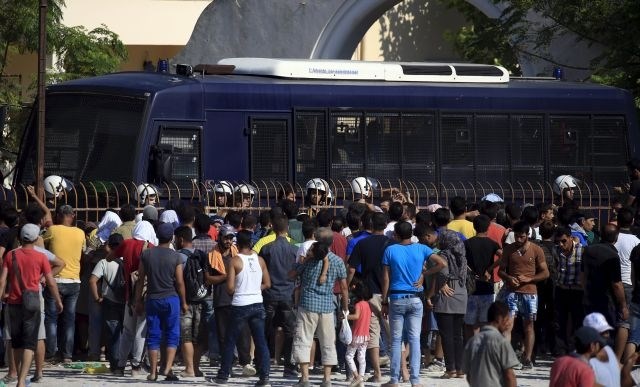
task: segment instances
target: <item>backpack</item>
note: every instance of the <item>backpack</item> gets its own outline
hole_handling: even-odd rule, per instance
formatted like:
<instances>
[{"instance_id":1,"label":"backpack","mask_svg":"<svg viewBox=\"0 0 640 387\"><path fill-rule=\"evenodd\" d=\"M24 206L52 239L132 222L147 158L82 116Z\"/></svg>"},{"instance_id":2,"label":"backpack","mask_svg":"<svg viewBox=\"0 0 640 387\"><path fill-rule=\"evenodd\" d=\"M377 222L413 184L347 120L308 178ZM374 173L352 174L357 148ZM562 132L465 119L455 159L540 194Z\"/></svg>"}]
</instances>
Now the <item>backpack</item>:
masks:
<instances>
[{"instance_id":1,"label":"backpack","mask_svg":"<svg viewBox=\"0 0 640 387\"><path fill-rule=\"evenodd\" d=\"M181 252L188 256L184 268L184 279L187 302L195 302L203 300L207 296L209 288L205 282L205 276L204 276L206 268L203 264L204 260L203 255L198 249L193 252L184 249L179 252Z\"/></svg>"},{"instance_id":2,"label":"backpack","mask_svg":"<svg viewBox=\"0 0 640 387\"><path fill-rule=\"evenodd\" d=\"M124 264L122 259L118 258L111 261L118 263L118 268L115 276L112 282L106 281L107 285L113 294L115 299L124 301L125 292L126 286L124 271Z\"/></svg>"}]
</instances>

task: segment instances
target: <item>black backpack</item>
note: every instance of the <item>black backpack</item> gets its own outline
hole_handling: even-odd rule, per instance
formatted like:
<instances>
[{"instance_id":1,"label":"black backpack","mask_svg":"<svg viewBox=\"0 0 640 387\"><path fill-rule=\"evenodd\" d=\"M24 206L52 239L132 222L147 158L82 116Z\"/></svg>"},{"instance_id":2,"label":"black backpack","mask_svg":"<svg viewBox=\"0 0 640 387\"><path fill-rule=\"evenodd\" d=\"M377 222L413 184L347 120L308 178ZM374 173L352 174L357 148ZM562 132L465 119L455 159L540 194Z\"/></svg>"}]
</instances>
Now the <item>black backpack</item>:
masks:
<instances>
[{"instance_id":1,"label":"black backpack","mask_svg":"<svg viewBox=\"0 0 640 387\"><path fill-rule=\"evenodd\" d=\"M124 301L125 297L125 293L126 285L124 271L124 264L122 259L118 258L111 261L118 264L118 268L115 277L111 283L105 279L107 285L113 294L115 299L119 300Z\"/></svg>"},{"instance_id":2,"label":"black backpack","mask_svg":"<svg viewBox=\"0 0 640 387\"><path fill-rule=\"evenodd\" d=\"M204 276L206 268L205 264L207 257L199 250L195 250L194 253L184 249L180 251L188 256L184 268L184 279L186 294L186 298L188 302L195 302L203 300L207 296L209 288L205 282L205 276Z\"/></svg>"}]
</instances>

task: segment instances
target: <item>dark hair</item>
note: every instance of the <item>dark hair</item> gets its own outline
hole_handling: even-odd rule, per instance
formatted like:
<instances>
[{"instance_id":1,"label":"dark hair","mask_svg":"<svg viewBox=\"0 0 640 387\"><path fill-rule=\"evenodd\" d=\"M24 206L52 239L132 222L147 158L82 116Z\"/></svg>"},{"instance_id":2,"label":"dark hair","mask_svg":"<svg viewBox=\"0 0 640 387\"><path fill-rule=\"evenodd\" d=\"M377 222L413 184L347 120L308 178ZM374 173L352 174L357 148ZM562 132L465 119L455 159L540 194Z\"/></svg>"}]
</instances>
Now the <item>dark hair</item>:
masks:
<instances>
[{"instance_id":1,"label":"dark hair","mask_svg":"<svg viewBox=\"0 0 640 387\"><path fill-rule=\"evenodd\" d=\"M539 233L542 239L547 239L551 238L554 234L556 227L556 225L552 222L547 220L540 224L539 229Z\"/></svg>"},{"instance_id":2,"label":"dark hair","mask_svg":"<svg viewBox=\"0 0 640 387\"><path fill-rule=\"evenodd\" d=\"M123 222L131 221L135 220L136 212L135 206L132 204L128 203L123 205L120 209L119 214L120 217Z\"/></svg>"},{"instance_id":3,"label":"dark hair","mask_svg":"<svg viewBox=\"0 0 640 387\"><path fill-rule=\"evenodd\" d=\"M308 219L302 223L302 233L305 239L309 239L313 237L313 235L317 227L316 226L316 221L312 219Z\"/></svg>"},{"instance_id":4,"label":"dark hair","mask_svg":"<svg viewBox=\"0 0 640 387\"><path fill-rule=\"evenodd\" d=\"M352 288L351 290L355 298L355 302L364 301L369 301L373 296L372 292L365 282L359 279L352 282Z\"/></svg>"},{"instance_id":5,"label":"dark hair","mask_svg":"<svg viewBox=\"0 0 640 387\"><path fill-rule=\"evenodd\" d=\"M491 222L490 218L486 215L480 214L473 219L473 226L477 234L478 233L483 233L487 232Z\"/></svg>"},{"instance_id":6,"label":"dark hair","mask_svg":"<svg viewBox=\"0 0 640 387\"><path fill-rule=\"evenodd\" d=\"M435 234L436 232L434 228L428 225L427 225L420 223L415 225L415 227L413 231L414 236L415 236L420 240L429 234Z\"/></svg>"},{"instance_id":7,"label":"dark hair","mask_svg":"<svg viewBox=\"0 0 640 387\"><path fill-rule=\"evenodd\" d=\"M247 230L242 230L236 233L236 244L239 249L246 248L251 248L251 242L253 233L251 231Z\"/></svg>"},{"instance_id":8,"label":"dark hair","mask_svg":"<svg viewBox=\"0 0 640 387\"><path fill-rule=\"evenodd\" d=\"M277 216L282 215L284 214L282 208L278 206L275 206L271 208L269 212L270 216L271 221L272 220Z\"/></svg>"},{"instance_id":9,"label":"dark hair","mask_svg":"<svg viewBox=\"0 0 640 387\"><path fill-rule=\"evenodd\" d=\"M636 158L631 158L626 164L627 168L631 169L632 170L640 169L640 159Z\"/></svg>"},{"instance_id":10,"label":"dark hair","mask_svg":"<svg viewBox=\"0 0 640 387\"><path fill-rule=\"evenodd\" d=\"M264 211L260 213L259 218L260 225L265 228L268 227L271 221L270 211Z\"/></svg>"},{"instance_id":11,"label":"dark hair","mask_svg":"<svg viewBox=\"0 0 640 387\"><path fill-rule=\"evenodd\" d=\"M176 210L177 214L181 224L189 224L194 222L195 220L195 211L193 207L189 204L185 204Z\"/></svg>"},{"instance_id":12,"label":"dark hair","mask_svg":"<svg viewBox=\"0 0 640 387\"><path fill-rule=\"evenodd\" d=\"M509 219L514 220L520 219L522 214L522 208L518 205L514 203L510 203L512 204L508 204L505 208L505 211Z\"/></svg>"},{"instance_id":13,"label":"dark hair","mask_svg":"<svg viewBox=\"0 0 640 387\"><path fill-rule=\"evenodd\" d=\"M355 231L359 229L361 225L362 214L354 211L349 211L346 216L347 226L353 231Z\"/></svg>"},{"instance_id":14,"label":"dark hair","mask_svg":"<svg viewBox=\"0 0 640 387\"><path fill-rule=\"evenodd\" d=\"M451 212L454 216L455 217L459 216L465 213L466 209L466 200L460 196L456 196L451 199L450 204L450 208Z\"/></svg>"},{"instance_id":15,"label":"dark hair","mask_svg":"<svg viewBox=\"0 0 640 387\"><path fill-rule=\"evenodd\" d=\"M272 219L272 227L274 232L277 233L282 233L287 231L288 229L288 218L284 215L279 215Z\"/></svg>"},{"instance_id":16,"label":"dark hair","mask_svg":"<svg viewBox=\"0 0 640 387\"><path fill-rule=\"evenodd\" d=\"M389 207L388 214L390 220L393 221L400 221L404 212L404 206L399 202L392 202Z\"/></svg>"},{"instance_id":17,"label":"dark hair","mask_svg":"<svg viewBox=\"0 0 640 387\"><path fill-rule=\"evenodd\" d=\"M373 213L370 211L366 211L363 215L361 219L362 223L362 229L367 230L371 230L372 228L372 217Z\"/></svg>"},{"instance_id":18,"label":"dark hair","mask_svg":"<svg viewBox=\"0 0 640 387\"><path fill-rule=\"evenodd\" d=\"M189 226L178 226L174 231L174 236L177 238L181 238L182 240L190 242L190 240L191 242L193 237L192 230Z\"/></svg>"},{"instance_id":19,"label":"dark hair","mask_svg":"<svg viewBox=\"0 0 640 387\"><path fill-rule=\"evenodd\" d=\"M564 226L568 226L574 222L575 220L576 210L571 207L563 206L558 208L557 215L557 220L559 224L560 225Z\"/></svg>"},{"instance_id":20,"label":"dark hair","mask_svg":"<svg viewBox=\"0 0 640 387\"><path fill-rule=\"evenodd\" d=\"M308 250L311 252L313 259L318 260L322 260L326 257L329 252L329 244L322 242L318 241L314 243L313 243L310 249Z\"/></svg>"},{"instance_id":21,"label":"dark hair","mask_svg":"<svg viewBox=\"0 0 640 387\"><path fill-rule=\"evenodd\" d=\"M539 213L539 217L540 217L545 213L553 209L553 205L551 203L547 203L541 202L542 203L538 203L537 208Z\"/></svg>"},{"instance_id":22,"label":"dark hair","mask_svg":"<svg viewBox=\"0 0 640 387\"><path fill-rule=\"evenodd\" d=\"M312 218L311 217L309 214L305 213L300 213L296 216L296 220L303 222Z\"/></svg>"},{"instance_id":23,"label":"dark hair","mask_svg":"<svg viewBox=\"0 0 640 387\"><path fill-rule=\"evenodd\" d=\"M251 214L246 214L243 218L241 224L242 229L250 230L254 229L257 224L257 217Z\"/></svg>"},{"instance_id":24,"label":"dark hair","mask_svg":"<svg viewBox=\"0 0 640 387\"><path fill-rule=\"evenodd\" d=\"M107 245L112 249L116 248L124 242L124 239L122 235L118 233L115 233L110 235L107 241Z\"/></svg>"},{"instance_id":25,"label":"dark hair","mask_svg":"<svg viewBox=\"0 0 640 387\"><path fill-rule=\"evenodd\" d=\"M316 219L318 223L319 227L328 227L331 223L332 216L329 210L327 209L320 209L316 215Z\"/></svg>"},{"instance_id":26,"label":"dark hair","mask_svg":"<svg viewBox=\"0 0 640 387\"><path fill-rule=\"evenodd\" d=\"M296 215L298 214L299 206L296 202L293 201L288 199L285 199L281 201L280 206L282 208L283 212L287 217L289 219L295 219Z\"/></svg>"},{"instance_id":27,"label":"dark hair","mask_svg":"<svg viewBox=\"0 0 640 387\"><path fill-rule=\"evenodd\" d=\"M372 230L375 231L381 231L385 230L388 220L387 214L383 212L377 212L372 215Z\"/></svg>"},{"instance_id":28,"label":"dark hair","mask_svg":"<svg viewBox=\"0 0 640 387\"><path fill-rule=\"evenodd\" d=\"M535 206L528 206L523 209L521 216L521 219L531 225L536 223L539 217L539 213Z\"/></svg>"},{"instance_id":29,"label":"dark hair","mask_svg":"<svg viewBox=\"0 0 640 387\"><path fill-rule=\"evenodd\" d=\"M513 225L512 230L515 234L526 234L528 235L530 230L530 226L527 222L523 221L518 221Z\"/></svg>"},{"instance_id":30,"label":"dark hair","mask_svg":"<svg viewBox=\"0 0 640 387\"><path fill-rule=\"evenodd\" d=\"M345 220L343 216L341 215L337 215L332 218L331 223L331 227L332 231L337 232L341 232L344 227Z\"/></svg>"},{"instance_id":31,"label":"dark hair","mask_svg":"<svg viewBox=\"0 0 640 387\"><path fill-rule=\"evenodd\" d=\"M211 224L211 222L210 218L206 214L200 213L196 215L194 222L194 228L197 234L205 234L209 232Z\"/></svg>"},{"instance_id":32,"label":"dark hair","mask_svg":"<svg viewBox=\"0 0 640 387\"><path fill-rule=\"evenodd\" d=\"M368 208L366 204L358 202L354 202L349 205L348 210L349 212L353 212L352 211L357 213L361 216L366 212Z\"/></svg>"},{"instance_id":33,"label":"dark hair","mask_svg":"<svg viewBox=\"0 0 640 387\"><path fill-rule=\"evenodd\" d=\"M416 214L415 219L416 224L420 224L421 223L426 225L430 225L431 224L432 214L427 210L421 210Z\"/></svg>"},{"instance_id":34,"label":"dark hair","mask_svg":"<svg viewBox=\"0 0 640 387\"><path fill-rule=\"evenodd\" d=\"M566 236L571 237L571 229L568 227L561 226L556 228L554 234L553 234L555 238L560 238L558 237Z\"/></svg>"},{"instance_id":35,"label":"dark hair","mask_svg":"<svg viewBox=\"0 0 640 387\"><path fill-rule=\"evenodd\" d=\"M405 213L406 213L408 218L410 219L414 219L416 216L417 209L414 203L404 203L403 205Z\"/></svg>"},{"instance_id":36,"label":"dark hair","mask_svg":"<svg viewBox=\"0 0 640 387\"><path fill-rule=\"evenodd\" d=\"M479 212L487 216L492 220L496 219L498 214L499 209L499 205L496 203L488 201L487 202L486 200L481 202L479 208Z\"/></svg>"},{"instance_id":37,"label":"dark hair","mask_svg":"<svg viewBox=\"0 0 640 387\"><path fill-rule=\"evenodd\" d=\"M496 322L500 317L504 317L508 316L510 312L509 308L507 304L501 301L494 301L490 306L487 312L487 321L492 322Z\"/></svg>"},{"instance_id":38,"label":"dark hair","mask_svg":"<svg viewBox=\"0 0 640 387\"><path fill-rule=\"evenodd\" d=\"M617 211L617 222L619 227L622 228L630 228L633 223L634 217L634 213L632 209L628 207L624 207Z\"/></svg>"},{"instance_id":39,"label":"dark hair","mask_svg":"<svg viewBox=\"0 0 640 387\"><path fill-rule=\"evenodd\" d=\"M441 227L445 226L450 222L451 218L451 214L448 208L438 208L432 215L432 222L433 220L435 226L437 227Z\"/></svg>"},{"instance_id":40,"label":"dark hair","mask_svg":"<svg viewBox=\"0 0 640 387\"><path fill-rule=\"evenodd\" d=\"M226 216L224 221L236 229L240 228L242 221L242 215L240 212L236 211L229 211Z\"/></svg>"},{"instance_id":41,"label":"dark hair","mask_svg":"<svg viewBox=\"0 0 640 387\"><path fill-rule=\"evenodd\" d=\"M28 223L39 225L44 217L45 213L43 209L36 203L29 203L24 211L24 215L27 222ZM6 217L4 213L11 208L3 208L2 211L3 214L2 217L6 224L10 227Z\"/></svg>"},{"instance_id":42,"label":"dark hair","mask_svg":"<svg viewBox=\"0 0 640 387\"><path fill-rule=\"evenodd\" d=\"M293 193L295 196L295 192L293 188L290 184L285 184L279 191L278 195L278 199L281 200L282 200L286 199L288 195Z\"/></svg>"},{"instance_id":43,"label":"dark hair","mask_svg":"<svg viewBox=\"0 0 640 387\"><path fill-rule=\"evenodd\" d=\"M619 233L619 227L613 224L608 224L603 227L602 235L601 238L602 242L609 243L614 243L617 241Z\"/></svg>"},{"instance_id":44,"label":"dark hair","mask_svg":"<svg viewBox=\"0 0 640 387\"><path fill-rule=\"evenodd\" d=\"M402 240L410 239L412 236L413 229L410 223L405 221L398 221L394 226L394 231L397 236Z\"/></svg>"}]
</instances>

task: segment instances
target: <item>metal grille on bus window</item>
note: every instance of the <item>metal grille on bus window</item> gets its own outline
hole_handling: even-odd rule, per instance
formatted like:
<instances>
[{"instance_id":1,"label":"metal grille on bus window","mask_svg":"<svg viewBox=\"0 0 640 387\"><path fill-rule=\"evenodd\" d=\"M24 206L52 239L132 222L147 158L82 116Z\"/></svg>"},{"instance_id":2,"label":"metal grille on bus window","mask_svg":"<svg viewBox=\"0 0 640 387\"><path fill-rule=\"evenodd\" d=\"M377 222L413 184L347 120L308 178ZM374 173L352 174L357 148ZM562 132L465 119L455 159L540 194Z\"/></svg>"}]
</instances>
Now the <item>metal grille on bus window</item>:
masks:
<instances>
[{"instance_id":1,"label":"metal grille on bus window","mask_svg":"<svg viewBox=\"0 0 640 387\"><path fill-rule=\"evenodd\" d=\"M193 182L199 181L200 177L200 131L197 129L183 129L163 128L161 132L160 145L173 145L173 160L172 179L180 188L190 190L193 186Z\"/></svg>"},{"instance_id":2,"label":"metal grille on bus window","mask_svg":"<svg viewBox=\"0 0 640 387\"><path fill-rule=\"evenodd\" d=\"M403 143L402 158L403 178L407 180L424 182L435 181L436 151L435 121L433 115L402 114L402 129Z\"/></svg>"},{"instance_id":3,"label":"metal grille on bus window","mask_svg":"<svg viewBox=\"0 0 640 387\"><path fill-rule=\"evenodd\" d=\"M549 137L548 137L550 152L550 171L552 177L562 174L570 174L581 179L590 179L591 170L588 166L587 155L590 150L590 121L588 116L552 116L550 119Z\"/></svg>"},{"instance_id":4,"label":"metal grille on bus window","mask_svg":"<svg viewBox=\"0 0 640 387\"><path fill-rule=\"evenodd\" d=\"M473 180L474 148L472 120L471 115L443 115L441 118L442 182L457 181L464 181Z\"/></svg>"},{"instance_id":5,"label":"metal grille on bus window","mask_svg":"<svg viewBox=\"0 0 640 387\"><path fill-rule=\"evenodd\" d=\"M364 176L364 129L363 118L361 113L342 112L333 112L330 117L329 130L331 141L332 157L331 174L331 178L336 179L350 179L356 176Z\"/></svg>"},{"instance_id":6,"label":"metal grille on bus window","mask_svg":"<svg viewBox=\"0 0 640 387\"><path fill-rule=\"evenodd\" d=\"M324 112L296 112L295 129L295 150L296 166L295 177L297 182L304 185L309 180L316 177L327 178L327 148L326 121Z\"/></svg>"},{"instance_id":7,"label":"metal grille on bus window","mask_svg":"<svg viewBox=\"0 0 640 387\"><path fill-rule=\"evenodd\" d=\"M400 119L399 115L377 114L367 114L365 121L366 129L366 175L375 177L381 179L398 179L401 175L400 165L401 155L401 136Z\"/></svg>"},{"instance_id":8,"label":"metal grille on bus window","mask_svg":"<svg viewBox=\"0 0 640 387\"><path fill-rule=\"evenodd\" d=\"M591 159L590 163L593 167L593 179L596 181L605 181L617 184L621 181L627 180L627 172L625 164L628 159L628 145L626 125L624 117L620 116L595 116L592 122L593 130L591 136Z\"/></svg>"},{"instance_id":9,"label":"metal grille on bus window","mask_svg":"<svg viewBox=\"0 0 640 387\"><path fill-rule=\"evenodd\" d=\"M142 121L142 113L145 103L144 99L105 95L63 94L50 94L47 99L45 158L45 174L59 174L75 181L96 179L101 180L126 181L132 178L131 158L135 153L135 148Z\"/></svg>"},{"instance_id":10,"label":"metal grille on bus window","mask_svg":"<svg viewBox=\"0 0 640 387\"><path fill-rule=\"evenodd\" d=\"M543 116L524 115L511 115L511 140L509 145L511 148L511 164L513 179L515 181L539 181L544 180L544 165L545 161L543 149L544 120Z\"/></svg>"},{"instance_id":11,"label":"metal grille on bus window","mask_svg":"<svg viewBox=\"0 0 640 387\"><path fill-rule=\"evenodd\" d=\"M289 179L288 168L289 153L288 126L286 120L272 119L251 119L251 179L256 180L276 180L285 181Z\"/></svg>"},{"instance_id":12,"label":"metal grille on bus window","mask_svg":"<svg viewBox=\"0 0 640 387\"><path fill-rule=\"evenodd\" d=\"M507 115L483 115L479 114L475 116L476 142L476 179L479 181L506 181L510 180L510 145L509 120Z\"/></svg>"}]
</instances>

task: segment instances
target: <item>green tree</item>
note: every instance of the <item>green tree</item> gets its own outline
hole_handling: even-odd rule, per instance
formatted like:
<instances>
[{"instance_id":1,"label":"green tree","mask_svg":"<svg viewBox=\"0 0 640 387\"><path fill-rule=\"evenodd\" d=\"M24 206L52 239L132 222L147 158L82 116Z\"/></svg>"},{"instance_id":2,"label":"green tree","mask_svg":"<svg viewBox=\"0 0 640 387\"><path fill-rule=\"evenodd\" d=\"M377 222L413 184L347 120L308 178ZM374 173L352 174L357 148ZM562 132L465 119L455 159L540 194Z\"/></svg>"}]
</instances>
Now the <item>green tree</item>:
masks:
<instances>
[{"instance_id":1,"label":"green tree","mask_svg":"<svg viewBox=\"0 0 640 387\"><path fill-rule=\"evenodd\" d=\"M47 27L47 53L57 53L59 60L56 67L62 71L58 73L48 73L48 83L80 77L98 75L116 71L127 56L126 48L116 34L103 25L90 31L81 26L67 27L62 24L63 9L65 5L64 0L48 0ZM2 133L2 138L5 148L11 151L17 150L28 112L24 112L23 104L31 105L21 94L23 89L18 81L5 73L7 62L11 55L36 52L38 48L39 26L39 0L0 0L0 105L8 106L7 120ZM33 74L33 81L30 85L30 96L35 92L37 74Z\"/></svg>"},{"instance_id":2,"label":"green tree","mask_svg":"<svg viewBox=\"0 0 640 387\"><path fill-rule=\"evenodd\" d=\"M572 63L557 63L546 51L553 39L568 33L573 34L577 42L582 42L599 49L601 53L592 60L588 68L593 73L590 80L630 90L635 96L636 106L640 106L640 1L633 0L510 0L498 21L489 19L464 0L442 0L446 5L463 11L471 25L454 33L451 37L459 51L467 58L482 61L496 59L514 71L514 58L526 55L536 56L563 67L572 67ZM543 17L539 19L528 17L534 12Z\"/></svg>"}]
</instances>

